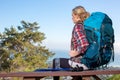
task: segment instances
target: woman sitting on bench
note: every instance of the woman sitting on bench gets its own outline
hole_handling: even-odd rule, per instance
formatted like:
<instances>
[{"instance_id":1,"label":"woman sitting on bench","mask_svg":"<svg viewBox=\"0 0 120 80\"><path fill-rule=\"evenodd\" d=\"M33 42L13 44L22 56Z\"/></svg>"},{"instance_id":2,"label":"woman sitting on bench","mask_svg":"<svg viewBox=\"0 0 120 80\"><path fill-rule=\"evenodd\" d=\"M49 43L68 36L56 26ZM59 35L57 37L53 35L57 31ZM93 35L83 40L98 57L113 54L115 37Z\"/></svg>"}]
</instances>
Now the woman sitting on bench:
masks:
<instances>
[{"instance_id":1,"label":"woman sitting on bench","mask_svg":"<svg viewBox=\"0 0 120 80\"><path fill-rule=\"evenodd\" d=\"M87 70L88 68L86 65L81 63L80 60L82 57L83 54L84 56L84 52L88 49L87 48L89 45L88 40L86 38L86 34L85 36L86 32L85 34L83 23L85 19L89 17L89 13L85 10L85 8L81 6L79 6L75 7L72 11L72 18L74 25L75 23L72 33L71 43L71 47L70 54L69 52L70 57L69 59L65 58L54 59L53 62L53 68L70 68L83 70ZM59 80L59 77L54 77L54 80Z\"/></svg>"}]
</instances>

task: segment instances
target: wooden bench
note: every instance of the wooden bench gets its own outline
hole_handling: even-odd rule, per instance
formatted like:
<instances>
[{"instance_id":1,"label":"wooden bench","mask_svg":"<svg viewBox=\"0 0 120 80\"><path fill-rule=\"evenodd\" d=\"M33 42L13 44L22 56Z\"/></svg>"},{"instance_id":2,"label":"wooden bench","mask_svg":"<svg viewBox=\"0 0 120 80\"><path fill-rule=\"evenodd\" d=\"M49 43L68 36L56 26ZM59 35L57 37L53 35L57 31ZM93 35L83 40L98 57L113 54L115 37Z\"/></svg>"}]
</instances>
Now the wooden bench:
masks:
<instances>
[{"instance_id":1,"label":"wooden bench","mask_svg":"<svg viewBox=\"0 0 120 80\"><path fill-rule=\"evenodd\" d=\"M96 78L96 80L100 80L100 78L95 75L109 75L120 74L120 69L107 69L105 70L91 70L78 72L66 71L54 71L40 72L21 72L7 73L0 73L0 77L4 78L5 77L23 77L23 79L21 80L41 80L39 79L47 76L92 76Z\"/></svg>"}]
</instances>

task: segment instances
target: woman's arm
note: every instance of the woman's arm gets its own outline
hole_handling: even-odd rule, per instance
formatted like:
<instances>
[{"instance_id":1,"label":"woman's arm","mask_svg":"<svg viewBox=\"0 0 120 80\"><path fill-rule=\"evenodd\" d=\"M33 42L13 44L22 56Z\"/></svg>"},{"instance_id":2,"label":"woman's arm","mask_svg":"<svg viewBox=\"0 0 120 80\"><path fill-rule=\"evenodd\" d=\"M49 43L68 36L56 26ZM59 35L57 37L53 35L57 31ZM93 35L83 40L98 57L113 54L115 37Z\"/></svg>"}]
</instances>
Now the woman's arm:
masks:
<instances>
[{"instance_id":1,"label":"woman's arm","mask_svg":"<svg viewBox=\"0 0 120 80\"><path fill-rule=\"evenodd\" d=\"M71 50L69 53L70 57L74 57L80 54L79 53L79 52L75 50Z\"/></svg>"},{"instance_id":2,"label":"woman's arm","mask_svg":"<svg viewBox=\"0 0 120 80\"><path fill-rule=\"evenodd\" d=\"M73 43L73 48L70 52L69 55L72 57L76 56L80 54L82 54L86 51L87 47L89 44L86 38L86 37L83 26L82 24L79 24L75 26L73 36L74 36L74 40L72 41Z\"/></svg>"},{"instance_id":3,"label":"woman's arm","mask_svg":"<svg viewBox=\"0 0 120 80\"><path fill-rule=\"evenodd\" d=\"M88 41L86 37L86 34L84 30L84 26L82 24L78 24L75 29L75 34L76 38L75 36L77 43L77 51L81 54L82 53L83 55L86 50L88 45L89 45Z\"/></svg>"}]
</instances>

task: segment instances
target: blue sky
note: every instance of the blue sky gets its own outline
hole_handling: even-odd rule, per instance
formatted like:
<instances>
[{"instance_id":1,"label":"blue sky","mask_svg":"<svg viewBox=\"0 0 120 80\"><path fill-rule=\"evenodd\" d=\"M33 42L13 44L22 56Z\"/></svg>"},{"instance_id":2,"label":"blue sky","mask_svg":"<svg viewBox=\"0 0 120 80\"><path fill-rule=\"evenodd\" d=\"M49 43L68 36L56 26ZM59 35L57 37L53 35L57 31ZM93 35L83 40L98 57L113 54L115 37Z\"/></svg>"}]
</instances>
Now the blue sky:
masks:
<instances>
[{"instance_id":1,"label":"blue sky","mask_svg":"<svg viewBox=\"0 0 120 80\"><path fill-rule=\"evenodd\" d=\"M120 30L120 10L118 9L120 6L120 1L118 0L0 0L0 32L4 32L4 28L8 28L12 26L12 25L15 26L21 25L19 21L24 20L28 22L37 22L40 26L40 31L45 33L46 38L44 42L44 46L45 45L51 50L65 50L69 51L70 42L72 29L74 25L71 18L71 10L76 6L81 5L85 7L87 11L91 13L97 11L105 12L106 13L110 16L113 21L113 25L115 33L115 53L119 54L120 46Z\"/></svg>"}]
</instances>

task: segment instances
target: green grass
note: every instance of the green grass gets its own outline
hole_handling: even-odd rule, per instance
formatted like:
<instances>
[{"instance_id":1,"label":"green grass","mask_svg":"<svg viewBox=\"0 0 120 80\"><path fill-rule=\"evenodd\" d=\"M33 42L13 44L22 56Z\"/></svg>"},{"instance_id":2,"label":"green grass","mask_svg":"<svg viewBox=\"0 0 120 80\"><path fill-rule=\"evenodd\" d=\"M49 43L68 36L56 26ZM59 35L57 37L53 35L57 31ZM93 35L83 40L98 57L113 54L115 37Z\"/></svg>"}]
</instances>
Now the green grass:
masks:
<instances>
[{"instance_id":1,"label":"green grass","mask_svg":"<svg viewBox=\"0 0 120 80\"><path fill-rule=\"evenodd\" d=\"M120 74L116 74L118 75L114 75L107 79L108 80L120 80Z\"/></svg>"}]
</instances>

